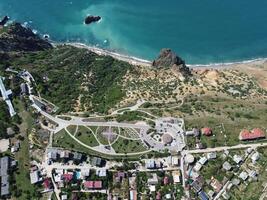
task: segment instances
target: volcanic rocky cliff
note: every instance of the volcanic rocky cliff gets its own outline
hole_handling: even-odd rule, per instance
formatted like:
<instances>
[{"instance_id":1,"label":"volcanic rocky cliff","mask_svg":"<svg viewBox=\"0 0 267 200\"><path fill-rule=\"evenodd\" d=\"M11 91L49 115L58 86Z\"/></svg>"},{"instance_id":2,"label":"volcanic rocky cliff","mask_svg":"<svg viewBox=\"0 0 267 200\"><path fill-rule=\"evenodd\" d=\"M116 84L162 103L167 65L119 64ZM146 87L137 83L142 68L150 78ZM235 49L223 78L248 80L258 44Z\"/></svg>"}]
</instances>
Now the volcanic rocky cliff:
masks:
<instances>
[{"instance_id":1,"label":"volcanic rocky cliff","mask_svg":"<svg viewBox=\"0 0 267 200\"><path fill-rule=\"evenodd\" d=\"M192 75L190 70L189 67L186 66L185 62L170 49L162 49L157 59L153 61L152 66L156 67L157 68L171 68L179 72L183 75L187 77Z\"/></svg>"},{"instance_id":2,"label":"volcanic rocky cliff","mask_svg":"<svg viewBox=\"0 0 267 200\"><path fill-rule=\"evenodd\" d=\"M0 27L0 51L8 52L15 51L38 51L52 48L52 45L47 41L42 39L37 35L34 34L31 29L22 26L22 25L18 23L14 23L6 27Z\"/></svg>"}]
</instances>

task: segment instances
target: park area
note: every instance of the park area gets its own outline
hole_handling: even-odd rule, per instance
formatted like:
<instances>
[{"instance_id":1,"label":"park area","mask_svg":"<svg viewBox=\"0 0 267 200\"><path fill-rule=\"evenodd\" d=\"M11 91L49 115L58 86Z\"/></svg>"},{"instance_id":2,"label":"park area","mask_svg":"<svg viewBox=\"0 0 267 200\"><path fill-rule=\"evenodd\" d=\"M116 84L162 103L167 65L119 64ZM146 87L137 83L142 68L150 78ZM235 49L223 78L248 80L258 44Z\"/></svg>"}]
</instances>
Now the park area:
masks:
<instances>
[{"instance_id":1,"label":"park area","mask_svg":"<svg viewBox=\"0 0 267 200\"><path fill-rule=\"evenodd\" d=\"M95 154L99 155L104 154L114 156L125 155L129 156L134 155L142 155L148 153L150 150L142 140L139 135L140 130L133 128L128 128L105 126L81 126L71 125L64 129L54 134L53 141L53 146L60 147L83 152L90 154Z\"/></svg>"}]
</instances>

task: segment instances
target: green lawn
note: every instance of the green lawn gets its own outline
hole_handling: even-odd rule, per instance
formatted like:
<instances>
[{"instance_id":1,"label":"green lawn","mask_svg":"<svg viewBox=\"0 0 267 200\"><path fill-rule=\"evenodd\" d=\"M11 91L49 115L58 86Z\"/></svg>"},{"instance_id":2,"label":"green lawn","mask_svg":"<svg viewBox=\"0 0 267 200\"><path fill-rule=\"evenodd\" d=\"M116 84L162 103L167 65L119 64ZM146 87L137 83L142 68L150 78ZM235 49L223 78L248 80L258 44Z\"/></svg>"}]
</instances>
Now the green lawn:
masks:
<instances>
[{"instance_id":1,"label":"green lawn","mask_svg":"<svg viewBox=\"0 0 267 200\"><path fill-rule=\"evenodd\" d=\"M147 150L147 149L144 145L141 140L129 140L119 137L117 141L112 145L113 149L118 153L129 153L142 152Z\"/></svg>"},{"instance_id":2,"label":"green lawn","mask_svg":"<svg viewBox=\"0 0 267 200\"><path fill-rule=\"evenodd\" d=\"M112 159L120 160L123 159L135 160L139 160L139 156L112 156L103 154L89 149L81 145L71 138L64 129L59 132L55 134L54 135L53 142L53 146L55 147L59 147L67 149L84 153L90 155L94 156L98 156L109 160Z\"/></svg>"},{"instance_id":3,"label":"green lawn","mask_svg":"<svg viewBox=\"0 0 267 200\"><path fill-rule=\"evenodd\" d=\"M73 136L75 132L77 127L76 125L71 125L67 127L67 129Z\"/></svg>"},{"instance_id":4,"label":"green lawn","mask_svg":"<svg viewBox=\"0 0 267 200\"><path fill-rule=\"evenodd\" d=\"M78 139L85 144L86 144L92 147L98 146L99 144L96 139L92 132L87 128L83 126L79 126L76 136L77 140Z\"/></svg>"}]
</instances>

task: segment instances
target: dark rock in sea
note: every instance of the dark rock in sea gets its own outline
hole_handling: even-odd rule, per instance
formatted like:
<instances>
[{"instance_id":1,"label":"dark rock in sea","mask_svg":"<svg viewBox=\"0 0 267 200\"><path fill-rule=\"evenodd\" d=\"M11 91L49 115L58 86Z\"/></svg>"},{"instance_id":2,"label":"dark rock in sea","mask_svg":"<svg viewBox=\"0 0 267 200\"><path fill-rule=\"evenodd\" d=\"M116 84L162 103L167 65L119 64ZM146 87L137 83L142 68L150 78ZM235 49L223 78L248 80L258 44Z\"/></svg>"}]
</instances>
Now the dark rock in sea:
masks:
<instances>
[{"instance_id":1,"label":"dark rock in sea","mask_svg":"<svg viewBox=\"0 0 267 200\"><path fill-rule=\"evenodd\" d=\"M153 61L152 66L156 67L157 68L172 68L179 72L183 75L186 76L190 76L191 74L191 70L186 66L185 62L170 49L162 49L157 59Z\"/></svg>"},{"instance_id":2,"label":"dark rock in sea","mask_svg":"<svg viewBox=\"0 0 267 200\"><path fill-rule=\"evenodd\" d=\"M5 31L0 34L0 51L8 52L15 51L39 51L52 48L51 44L45 40L41 39L39 36L34 34L31 29L24 27L19 23L13 23L6 27Z\"/></svg>"},{"instance_id":3,"label":"dark rock in sea","mask_svg":"<svg viewBox=\"0 0 267 200\"><path fill-rule=\"evenodd\" d=\"M99 16L95 16L89 15L91 16L87 16L84 21L84 23L88 25L94 22L96 22L100 20L102 18Z\"/></svg>"},{"instance_id":4,"label":"dark rock in sea","mask_svg":"<svg viewBox=\"0 0 267 200\"><path fill-rule=\"evenodd\" d=\"M8 16L4 16L2 20L0 22L0 26L3 26L8 22L9 18Z\"/></svg>"}]
</instances>

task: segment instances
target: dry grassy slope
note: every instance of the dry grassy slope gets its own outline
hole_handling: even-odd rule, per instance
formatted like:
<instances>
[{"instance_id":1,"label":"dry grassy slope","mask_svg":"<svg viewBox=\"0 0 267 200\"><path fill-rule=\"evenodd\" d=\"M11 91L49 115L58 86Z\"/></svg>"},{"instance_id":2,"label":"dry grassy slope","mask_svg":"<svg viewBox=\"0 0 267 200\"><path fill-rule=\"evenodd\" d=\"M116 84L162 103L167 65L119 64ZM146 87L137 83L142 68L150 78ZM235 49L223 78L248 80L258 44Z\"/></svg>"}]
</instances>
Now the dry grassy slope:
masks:
<instances>
[{"instance_id":1,"label":"dry grassy slope","mask_svg":"<svg viewBox=\"0 0 267 200\"><path fill-rule=\"evenodd\" d=\"M134 72L129 73L124 77L123 86L127 93L126 97L124 99L120 104L121 107L135 102L141 98L152 102L159 101L172 102L186 97L191 94L200 95L208 95L212 96L217 95L224 95L231 98L236 96L241 99L253 99L257 98L262 99L266 98L267 82L267 63L257 63L255 64L245 64L219 70L220 69L193 69L193 76L189 81L185 81L183 77L178 73L169 69L164 69L156 70L144 67L137 67Z\"/></svg>"}]
</instances>

